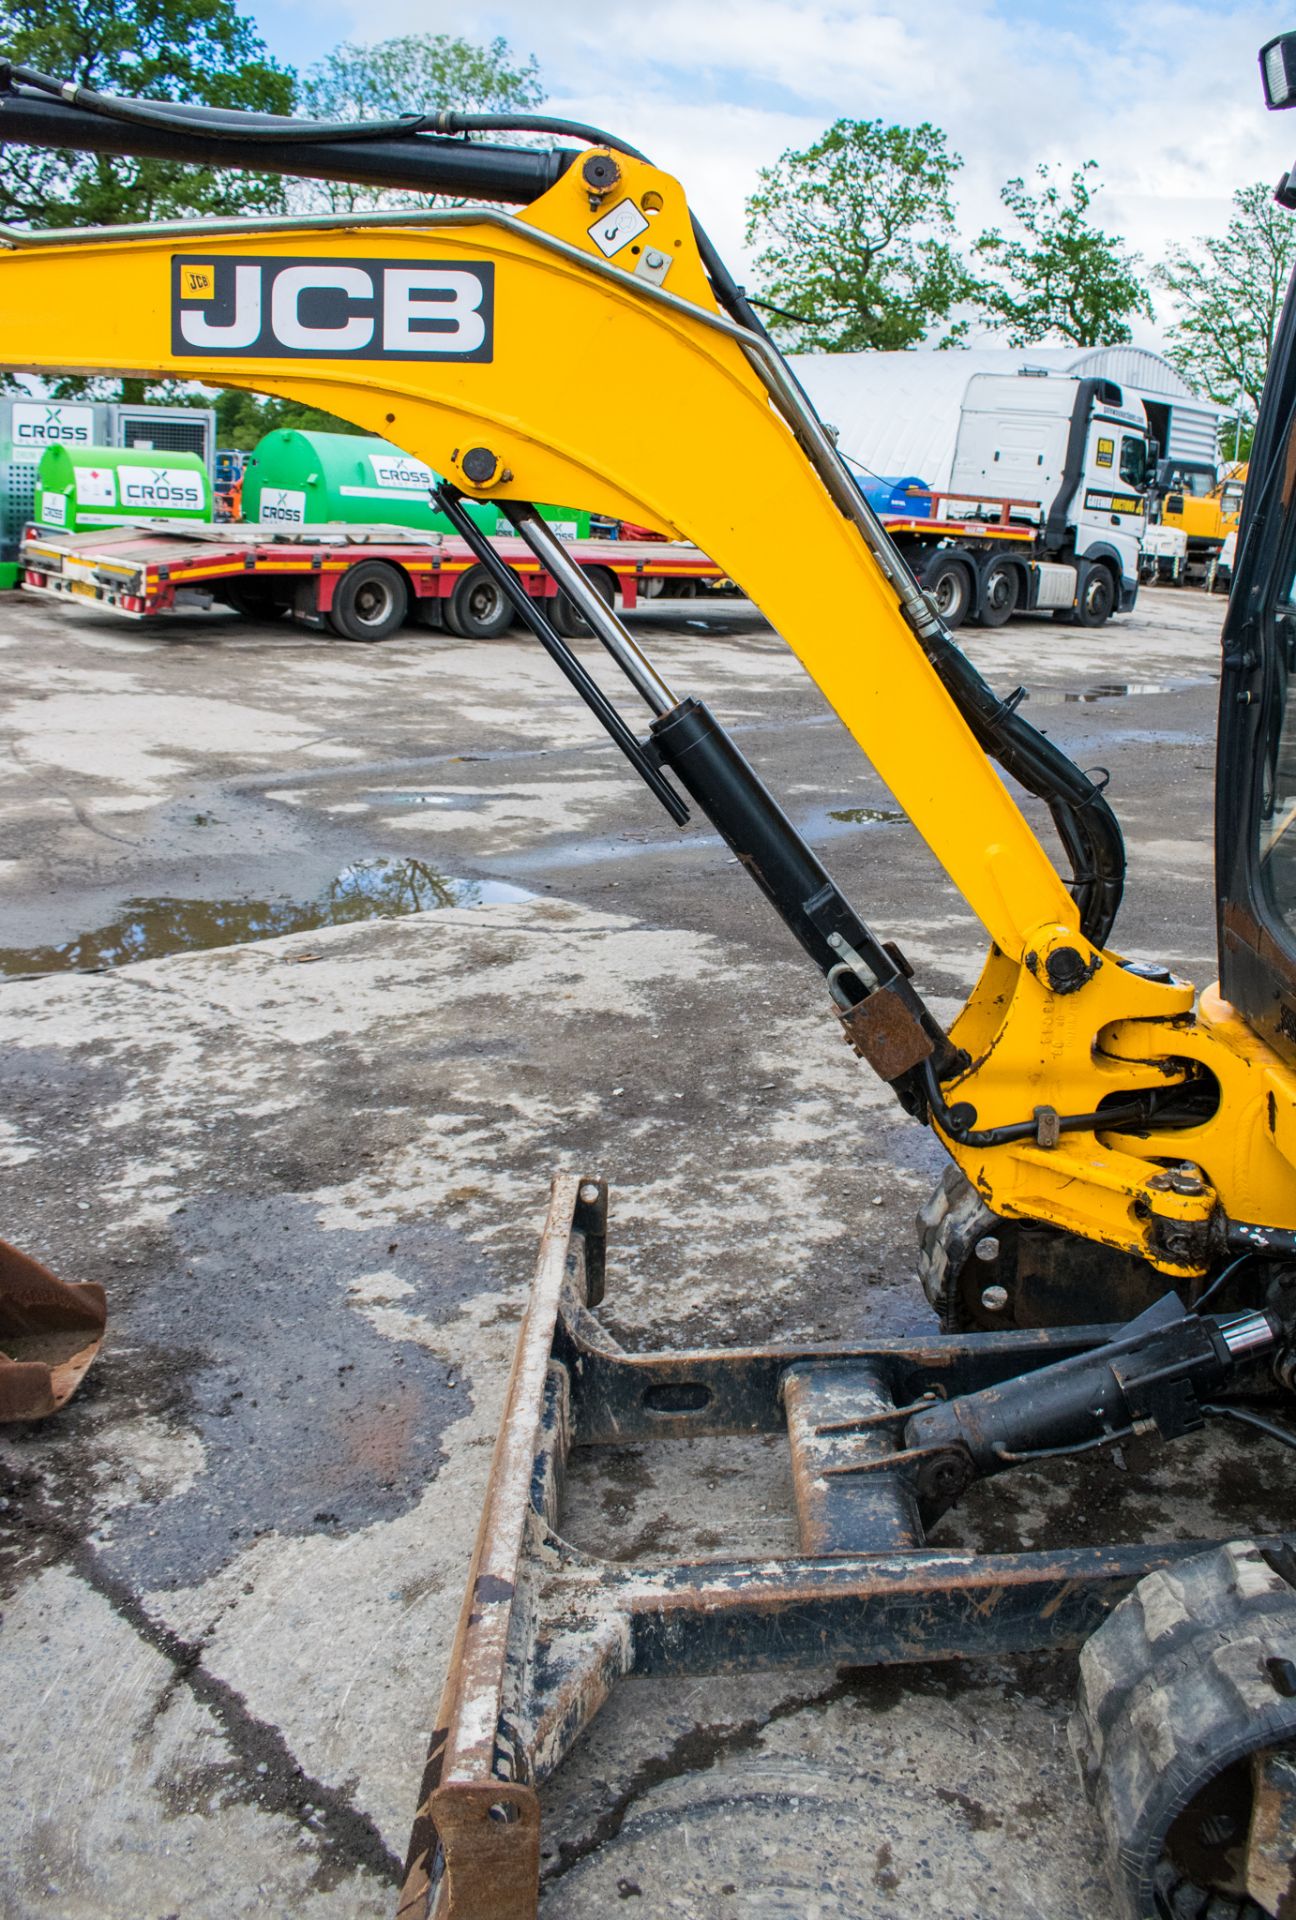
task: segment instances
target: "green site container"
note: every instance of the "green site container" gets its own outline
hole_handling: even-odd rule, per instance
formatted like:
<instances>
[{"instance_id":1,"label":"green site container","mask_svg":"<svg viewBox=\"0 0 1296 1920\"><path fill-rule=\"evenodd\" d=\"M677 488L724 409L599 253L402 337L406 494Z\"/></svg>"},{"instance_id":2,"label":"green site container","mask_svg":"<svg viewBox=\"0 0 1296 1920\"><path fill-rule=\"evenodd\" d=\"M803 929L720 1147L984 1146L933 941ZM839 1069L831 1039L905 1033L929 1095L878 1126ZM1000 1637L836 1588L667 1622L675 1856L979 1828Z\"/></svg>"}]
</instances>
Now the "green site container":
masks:
<instances>
[{"instance_id":1,"label":"green site container","mask_svg":"<svg viewBox=\"0 0 1296 1920\"><path fill-rule=\"evenodd\" d=\"M37 471L33 518L45 528L67 531L88 530L158 517L177 522L210 522L213 517L212 487L204 463L196 453L96 446L49 445L42 454Z\"/></svg>"},{"instance_id":2,"label":"green site container","mask_svg":"<svg viewBox=\"0 0 1296 1920\"><path fill-rule=\"evenodd\" d=\"M245 465L241 511L244 520L279 529L300 525L342 524L398 527L421 532L452 532L449 521L433 509L428 493L436 478L424 464L383 439L281 428L263 437ZM540 512L564 538L589 538L589 512L542 506ZM489 535L513 533L510 524L493 503L464 502L471 518Z\"/></svg>"}]
</instances>

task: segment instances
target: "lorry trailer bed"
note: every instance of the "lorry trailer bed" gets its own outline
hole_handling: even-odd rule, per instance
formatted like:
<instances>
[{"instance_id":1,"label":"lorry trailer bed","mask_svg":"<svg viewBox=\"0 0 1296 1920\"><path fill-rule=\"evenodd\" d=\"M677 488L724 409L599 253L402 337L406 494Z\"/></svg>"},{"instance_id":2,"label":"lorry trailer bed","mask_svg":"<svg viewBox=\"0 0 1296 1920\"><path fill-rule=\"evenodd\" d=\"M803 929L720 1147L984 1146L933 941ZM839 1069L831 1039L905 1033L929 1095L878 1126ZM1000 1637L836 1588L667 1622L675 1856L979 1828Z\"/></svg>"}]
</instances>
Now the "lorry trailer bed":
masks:
<instances>
[{"instance_id":1,"label":"lorry trailer bed","mask_svg":"<svg viewBox=\"0 0 1296 1920\"><path fill-rule=\"evenodd\" d=\"M68 534L31 526L19 548L23 590L101 606L131 620L221 602L246 614L277 618L289 612L309 625L328 626L346 638L381 639L409 618L478 639L506 630L513 616L466 543L457 536L417 532L393 526L316 526L277 532L257 524L173 525L143 521L128 526ZM631 610L640 597L726 583L725 571L688 543L591 539L565 542L564 547L609 601L615 592ZM564 595L522 539L496 537L491 544L532 596L551 601L558 625L569 625Z\"/></svg>"}]
</instances>

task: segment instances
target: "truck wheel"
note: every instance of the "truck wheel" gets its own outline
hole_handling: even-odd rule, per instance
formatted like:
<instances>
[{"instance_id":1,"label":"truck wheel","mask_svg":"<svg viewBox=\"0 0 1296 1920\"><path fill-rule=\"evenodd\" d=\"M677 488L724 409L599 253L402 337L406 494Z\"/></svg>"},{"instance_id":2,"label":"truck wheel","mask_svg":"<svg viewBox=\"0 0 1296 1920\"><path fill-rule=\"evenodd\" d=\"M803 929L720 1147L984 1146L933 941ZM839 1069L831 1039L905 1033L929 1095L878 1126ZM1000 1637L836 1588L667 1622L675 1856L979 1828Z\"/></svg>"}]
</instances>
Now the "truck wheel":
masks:
<instances>
[{"instance_id":1,"label":"truck wheel","mask_svg":"<svg viewBox=\"0 0 1296 1920\"><path fill-rule=\"evenodd\" d=\"M1082 626L1094 628L1104 625L1115 610L1116 592L1111 572L1105 565L1095 564L1083 575L1075 609L1076 623Z\"/></svg>"},{"instance_id":2,"label":"truck wheel","mask_svg":"<svg viewBox=\"0 0 1296 1920\"><path fill-rule=\"evenodd\" d=\"M557 632L564 638L584 638L590 635L591 629L568 595L560 590L553 600L550 617ZM608 608L613 606L616 591L614 577L603 568L590 568L585 571L585 578Z\"/></svg>"},{"instance_id":3,"label":"truck wheel","mask_svg":"<svg viewBox=\"0 0 1296 1920\"><path fill-rule=\"evenodd\" d=\"M332 606L326 617L331 628L343 639L364 642L375 642L386 638L404 623L408 606L408 591L404 580L396 568L383 561L365 561L352 566L342 577L336 589Z\"/></svg>"},{"instance_id":4,"label":"truck wheel","mask_svg":"<svg viewBox=\"0 0 1296 1920\"><path fill-rule=\"evenodd\" d=\"M452 632L465 639L485 639L497 637L507 631L514 621L514 610L500 586L481 565L468 569L459 581L445 606L446 622Z\"/></svg>"},{"instance_id":5,"label":"truck wheel","mask_svg":"<svg viewBox=\"0 0 1296 1920\"><path fill-rule=\"evenodd\" d=\"M924 571L921 582L946 627L952 631L962 625L968 614L971 598L971 581L967 566L951 556L938 556Z\"/></svg>"},{"instance_id":6,"label":"truck wheel","mask_svg":"<svg viewBox=\"0 0 1296 1920\"><path fill-rule=\"evenodd\" d=\"M984 573L981 589L981 602L978 616L981 626L996 629L1006 623L1017 606L1020 592L1020 577L1016 565L1006 560L992 560Z\"/></svg>"},{"instance_id":7,"label":"truck wheel","mask_svg":"<svg viewBox=\"0 0 1296 1920\"><path fill-rule=\"evenodd\" d=\"M1079 1699L1070 1734L1084 1784L1104 1831L1113 1881L1125 1920L1164 1915L1193 1920L1253 1920L1291 1912L1296 1862L1296 1645L1296 1554L1287 1545L1271 1551L1241 1540L1145 1576L1090 1639L1081 1653Z\"/></svg>"}]
</instances>

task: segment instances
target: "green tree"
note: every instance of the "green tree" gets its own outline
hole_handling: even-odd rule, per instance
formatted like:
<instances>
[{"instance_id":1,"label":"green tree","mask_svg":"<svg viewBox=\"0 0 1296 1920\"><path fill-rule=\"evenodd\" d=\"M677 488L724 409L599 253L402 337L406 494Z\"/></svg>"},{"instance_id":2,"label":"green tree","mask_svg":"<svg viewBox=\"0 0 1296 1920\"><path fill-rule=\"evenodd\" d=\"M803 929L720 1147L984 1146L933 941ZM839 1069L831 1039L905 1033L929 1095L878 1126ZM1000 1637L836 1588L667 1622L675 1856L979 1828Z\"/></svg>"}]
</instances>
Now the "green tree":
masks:
<instances>
[{"instance_id":1,"label":"green tree","mask_svg":"<svg viewBox=\"0 0 1296 1920\"><path fill-rule=\"evenodd\" d=\"M1100 185L1088 178L1098 165L1091 159L1072 172L1068 188L1054 181L1049 165L1036 168L1039 190L1033 193L1019 176L1002 187L1000 197L1025 237L1007 236L997 228L984 232L974 244L973 254L992 270L990 278L977 281L974 294L991 329L1007 331L1011 347L1021 347L1059 337L1080 346L1119 344L1131 339L1130 319L1153 316L1148 291L1138 276L1139 258L1127 252L1119 239L1093 226L1088 213Z\"/></svg>"},{"instance_id":2,"label":"green tree","mask_svg":"<svg viewBox=\"0 0 1296 1920\"><path fill-rule=\"evenodd\" d=\"M312 117L328 119L382 118L456 107L467 111L513 113L535 107L545 97L534 55L519 60L502 37L484 45L450 35L426 33L400 36L369 46L344 42L302 76L302 108ZM293 199L347 211L382 205L426 204L427 196L365 187L343 182L322 182L294 190Z\"/></svg>"},{"instance_id":3,"label":"green tree","mask_svg":"<svg viewBox=\"0 0 1296 1920\"><path fill-rule=\"evenodd\" d=\"M843 118L806 149L785 151L775 166L760 171L758 189L747 201L747 241L759 247L756 262L765 303L776 311L775 332L790 345L821 350L899 349L914 345L948 318L966 291L966 273L951 243L955 231L951 184L963 160L948 149L944 133L929 124L906 127Z\"/></svg>"},{"instance_id":4,"label":"green tree","mask_svg":"<svg viewBox=\"0 0 1296 1920\"><path fill-rule=\"evenodd\" d=\"M0 52L13 61L102 92L288 114L294 102L294 75L273 62L252 23L239 14L231 0L0 0ZM152 159L39 150L13 145L6 147L0 177L0 221L43 227L151 222L190 215L225 215L274 210L284 205L283 182L273 177ZM103 383L73 378L52 383L57 395L103 389ZM138 404L152 388L139 379L121 381L120 398Z\"/></svg>"},{"instance_id":5,"label":"green tree","mask_svg":"<svg viewBox=\"0 0 1296 1920\"><path fill-rule=\"evenodd\" d=\"M263 397L243 390L225 389L217 395L214 403L217 420L217 438L219 446L245 450L251 450L267 432L285 428L313 432L362 433L353 423L293 400ZM201 396L202 402L207 404L207 396Z\"/></svg>"},{"instance_id":6,"label":"green tree","mask_svg":"<svg viewBox=\"0 0 1296 1920\"><path fill-rule=\"evenodd\" d=\"M1285 293L1296 262L1296 220L1275 202L1270 185L1258 183L1235 190L1232 197L1234 212L1223 235L1199 237L1190 247L1173 247L1154 277L1175 301L1175 318L1167 333L1166 354L1193 388L1219 403L1255 417Z\"/></svg>"},{"instance_id":7,"label":"green tree","mask_svg":"<svg viewBox=\"0 0 1296 1920\"><path fill-rule=\"evenodd\" d=\"M253 24L237 12L231 0L0 0L0 50L13 61L102 92L285 114L294 106L294 76L273 62ZM227 215L276 209L284 203L280 180L233 170L190 166L165 160L43 151L10 145L0 175L0 220L41 226L150 222L188 215Z\"/></svg>"}]
</instances>

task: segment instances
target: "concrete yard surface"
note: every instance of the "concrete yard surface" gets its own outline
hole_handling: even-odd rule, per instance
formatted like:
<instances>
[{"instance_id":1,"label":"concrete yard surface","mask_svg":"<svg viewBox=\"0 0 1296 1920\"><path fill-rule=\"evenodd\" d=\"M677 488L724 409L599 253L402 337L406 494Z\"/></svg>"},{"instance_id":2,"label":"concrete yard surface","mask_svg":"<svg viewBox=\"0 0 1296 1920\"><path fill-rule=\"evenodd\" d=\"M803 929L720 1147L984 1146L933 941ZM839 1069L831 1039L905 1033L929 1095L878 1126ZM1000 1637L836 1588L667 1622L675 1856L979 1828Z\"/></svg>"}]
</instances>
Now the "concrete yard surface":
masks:
<instances>
[{"instance_id":1,"label":"concrete yard surface","mask_svg":"<svg viewBox=\"0 0 1296 1920\"><path fill-rule=\"evenodd\" d=\"M605 1174L613 1192L606 1324L629 1346L894 1336L932 1323L913 1276L913 1214L941 1173L942 1154L843 1045L819 979L706 823L676 831L540 653L519 635L473 645L419 630L372 649L215 615L137 626L0 598L4 946L0 953L0 1233L68 1278L104 1281L109 1339L83 1390L58 1417L0 1434L0 1676L9 1734L0 1763L0 1913L8 1920L224 1920L242 1914L357 1920L389 1915L471 1550L515 1336L554 1169ZM1113 1906L1065 1739L1075 1666L1070 1655L964 1667L864 1668L625 1684L544 1793L543 1917L1087 1920ZM1221 601L1163 590L1097 633L1035 621L963 636L978 666L1087 767L1106 767L1131 850L1121 950L1213 978L1210 801ZM789 652L741 602L650 603L634 630L675 687L707 697L869 921L904 946L937 1013L951 1016L981 964L983 933ZM1250 1440L1213 1439L1122 1465L1101 1457L1013 1474L982 1489L935 1536L990 1548L1217 1534L1281 1525L1281 1471ZM620 1562L791 1548L790 1496L783 1445L695 1441L576 1457L565 1529L576 1543Z\"/></svg>"}]
</instances>

